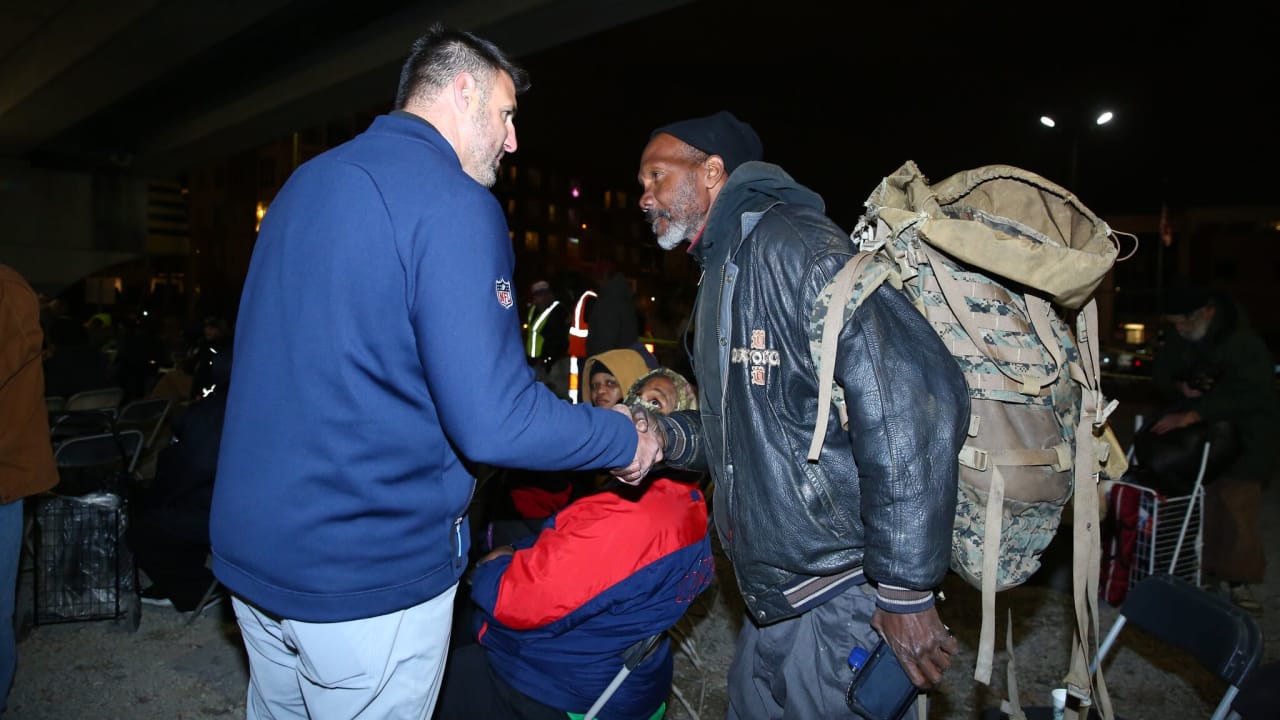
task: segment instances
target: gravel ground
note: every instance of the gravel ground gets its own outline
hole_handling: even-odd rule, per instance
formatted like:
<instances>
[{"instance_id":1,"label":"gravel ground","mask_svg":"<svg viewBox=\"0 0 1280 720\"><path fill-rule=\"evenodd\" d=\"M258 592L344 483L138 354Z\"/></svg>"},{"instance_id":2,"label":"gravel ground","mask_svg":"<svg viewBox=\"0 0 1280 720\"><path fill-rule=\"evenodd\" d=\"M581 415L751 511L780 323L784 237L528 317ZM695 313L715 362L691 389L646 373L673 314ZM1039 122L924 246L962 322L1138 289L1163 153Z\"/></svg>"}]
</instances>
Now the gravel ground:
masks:
<instances>
[{"instance_id":1,"label":"gravel ground","mask_svg":"<svg viewBox=\"0 0 1280 720\"><path fill-rule=\"evenodd\" d=\"M186 627L183 616L171 610L145 607L137 632L108 620L33 627L19 646L19 666L6 717L15 720L92 718L113 719L199 720L242 716L247 670L231 608L223 604ZM1190 659L1128 629L1103 667L1116 709L1130 720L1207 717L1226 686ZM681 625L688 650L677 655L676 690L669 704L668 719L725 717L724 679L743 612L729 566L722 561L717 582ZM1069 595L1054 587L1052 572L1041 571L1031 584L999 594L1000 613L1012 609L1019 685L1024 703L1045 704L1067 669L1071 609ZM978 593L952 575L947 579L941 612L960 640L961 650L941 689L934 694L930 714L934 718L978 718L980 709L997 705L1003 691L1004 653L999 651L991 689L971 680L981 612ZM1273 551L1266 582L1258 594L1265 607L1261 620L1267 645L1266 660L1280 660L1280 560L1273 554L1280 545L1280 482L1266 491L1263 525L1267 547ZM1103 632L1117 614L1114 609L1102 606ZM20 609L30 607L29 586L22 594Z\"/></svg>"}]
</instances>

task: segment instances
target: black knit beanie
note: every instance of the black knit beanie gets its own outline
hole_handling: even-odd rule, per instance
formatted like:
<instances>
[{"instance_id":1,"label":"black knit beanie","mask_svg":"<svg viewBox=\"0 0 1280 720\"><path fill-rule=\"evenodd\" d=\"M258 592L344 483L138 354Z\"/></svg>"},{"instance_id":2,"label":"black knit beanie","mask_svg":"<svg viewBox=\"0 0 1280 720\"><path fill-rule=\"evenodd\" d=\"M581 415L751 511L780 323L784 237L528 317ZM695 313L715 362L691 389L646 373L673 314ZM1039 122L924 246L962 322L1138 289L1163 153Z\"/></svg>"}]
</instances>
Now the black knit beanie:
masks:
<instances>
[{"instance_id":1,"label":"black knit beanie","mask_svg":"<svg viewBox=\"0 0 1280 720\"><path fill-rule=\"evenodd\" d=\"M708 116L678 121L658 128L651 133L650 139L660 133L666 133L708 154L720 156L724 163L726 174L730 174L744 162L762 160L763 150L761 140L750 125L739 120L732 114L726 111L720 111Z\"/></svg>"}]
</instances>

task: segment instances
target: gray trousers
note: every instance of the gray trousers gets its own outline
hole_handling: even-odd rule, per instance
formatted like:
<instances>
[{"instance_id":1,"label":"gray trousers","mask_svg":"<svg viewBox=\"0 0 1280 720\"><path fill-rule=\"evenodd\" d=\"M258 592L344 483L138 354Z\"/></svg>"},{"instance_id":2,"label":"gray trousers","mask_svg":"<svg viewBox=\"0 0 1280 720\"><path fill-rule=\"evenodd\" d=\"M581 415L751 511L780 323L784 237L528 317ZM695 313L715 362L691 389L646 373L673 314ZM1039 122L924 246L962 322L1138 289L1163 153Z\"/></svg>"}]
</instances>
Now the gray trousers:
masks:
<instances>
[{"instance_id":1,"label":"gray trousers","mask_svg":"<svg viewBox=\"0 0 1280 720\"><path fill-rule=\"evenodd\" d=\"M762 627L756 626L748 617L744 622L736 644L734 660L728 672L728 720L857 718L845 703L845 693L854 677L847 660L851 649L857 645L871 651L879 640L879 634L869 626L875 607L875 589L865 584L852 587L829 601L797 617Z\"/></svg>"}]
</instances>

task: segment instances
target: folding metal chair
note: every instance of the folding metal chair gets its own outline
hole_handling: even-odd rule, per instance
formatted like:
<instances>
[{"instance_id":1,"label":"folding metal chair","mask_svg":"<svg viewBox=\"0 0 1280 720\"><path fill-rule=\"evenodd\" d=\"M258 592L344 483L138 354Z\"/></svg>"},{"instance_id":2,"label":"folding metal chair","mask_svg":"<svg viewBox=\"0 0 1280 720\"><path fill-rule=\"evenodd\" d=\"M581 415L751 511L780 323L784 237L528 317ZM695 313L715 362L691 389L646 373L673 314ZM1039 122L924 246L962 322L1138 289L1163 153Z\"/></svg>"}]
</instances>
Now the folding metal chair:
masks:
<instances>
[{"instance_id":1,"label":"folding metal chair","mask_svg":"<svg viewBox=\"0 0 1280 720\"><path fill-rule=\"evenodd\" d=\"M1238 717L1231 707L1241 685L1262 659L1263 651L1263 636L1257 621L1251 614L1228 601L1175 576L1164 574L1150 576L1136 585L1125 599L1118 617L1101 644L1094 668L1103 660L1126 624L1132 623L1163 642L1187 652L1204 667L1228 683L1228 687L1212 715L1212 720Z\"/></svg>"},{"instance_id":2,"label":"folding metal chair","mask_svg":"<svg viewBox=\"0 0 1280 720\"><path fill-rule=\"evenodd\" d=\"M132 474L145 439L140 430L125 430L72 437L58 445L54 452L54 459L60 473L65 470L82 470L106 472L121 471ZM107 480L103 474L100 479Z\"/></svg>"},{"instance_id":3,"label":"folding metal chair","mask_svg":"<svg viewBox=\"0 0 1280 720\"><path fill-rule=\"evenodd\" d=\"M85 410L65 413L58 416L53 420L50 426L50 440L55 446L73 437L106 433L112 432L114 424L113 417L105 410Z\"/></svg>"},{"instance_id":4,"label":"folding metal chair","mask_svg":"<svg viewBox=\"0 0 1280 720\"><path fill-rule=\"evenodd\" d=\"M197 602L195 607L187 615L187 619L183 621L182 625L190 625L200 618L200 616L205 614L205 610L209 610L217 601L221 600L219 594L222 584L218 582L218 578L214 578L214 582L209 583L209 587L200 598L200 602Z\"/></svg>"},{"instance_id":5,"label":"folding metal chair","mask_svg":"<svg viewBox=\"0 0 1280 720\"><path fill-rule=\"evenodd\" d=\"M1240 717L1231 707L1242 685L1263 657L1263 636L1256 619L1246 611L1228 601L1175 576L1161 574L1148 576L1132 588L1122 604L1119 615L1105 637L1091 666L1091 673L1103 661L1126 625L1133 624L1164 643L1183 650L1204 667L1229 684L1212 716L1212 720ZM1037 720L1050 717L1053 709L1045 707L1023 707L1028 720ZM984 719L1003 717L997 708L984 714ZM1096 709L1090 709L1089 718L1096 717Z\"/></svg>"},{"instance_id":6,"label":"folding metal chair","mask_svg":"<svg viewBox=\"0 0 1280 720\"><path fill-rule=\"evenodd\" d=\"M66 412L97 410L106 411L114 415L122 401L124 396L124 390L119 387L107 387L79 392L68 397L63 409Z\"/></svg>"},{"instance_id":7,"label":"folding metal chair","mask_svg":"<svg viewBox=\"0 0 1280 720\"><path fill-rule=\"evenodd\" d=\"M116 387L110 387L79 392L68 397L57 412L50 415L51 440L55 445L71 437L82 435L97 434L110 431L119 405L123 397L123 389Z\"/></svg>"},{"instance_id":8,"label":"folding metal chair","mask_svg":"<svg viewBox=\"0 0 1280 720\"><path fill-rule=\"evenodd\" d=\"M169 414L172 405L171 401L165 398L147 398L132 401L124 405L117 414L115 420L115 429L120 430L135 429L144 433L145 438L143 448L149 448L153 445L160 428Z\"/></svg>"}]
</instances>

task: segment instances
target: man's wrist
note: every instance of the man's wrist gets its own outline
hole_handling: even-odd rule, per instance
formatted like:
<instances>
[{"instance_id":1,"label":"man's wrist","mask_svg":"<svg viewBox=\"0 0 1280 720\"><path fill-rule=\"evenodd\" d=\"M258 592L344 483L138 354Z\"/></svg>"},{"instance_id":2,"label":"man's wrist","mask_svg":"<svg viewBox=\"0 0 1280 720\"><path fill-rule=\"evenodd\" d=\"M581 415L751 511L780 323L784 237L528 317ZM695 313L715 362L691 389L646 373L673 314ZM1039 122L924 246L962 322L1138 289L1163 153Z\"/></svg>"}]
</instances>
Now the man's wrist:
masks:
<instances>
[{"instance_id":1,"label":"man's wrist","mask_svg":"<svg viewBox=\"0 0 1280 720\"><path fill-rule=\"evenodd\" d=\"M921 612L934 606L935 594L932 590L915 590L883 583L876 586L877 592L876 605L881 609L887 612L902 614Z\"/></svg>"}]
</instances>

